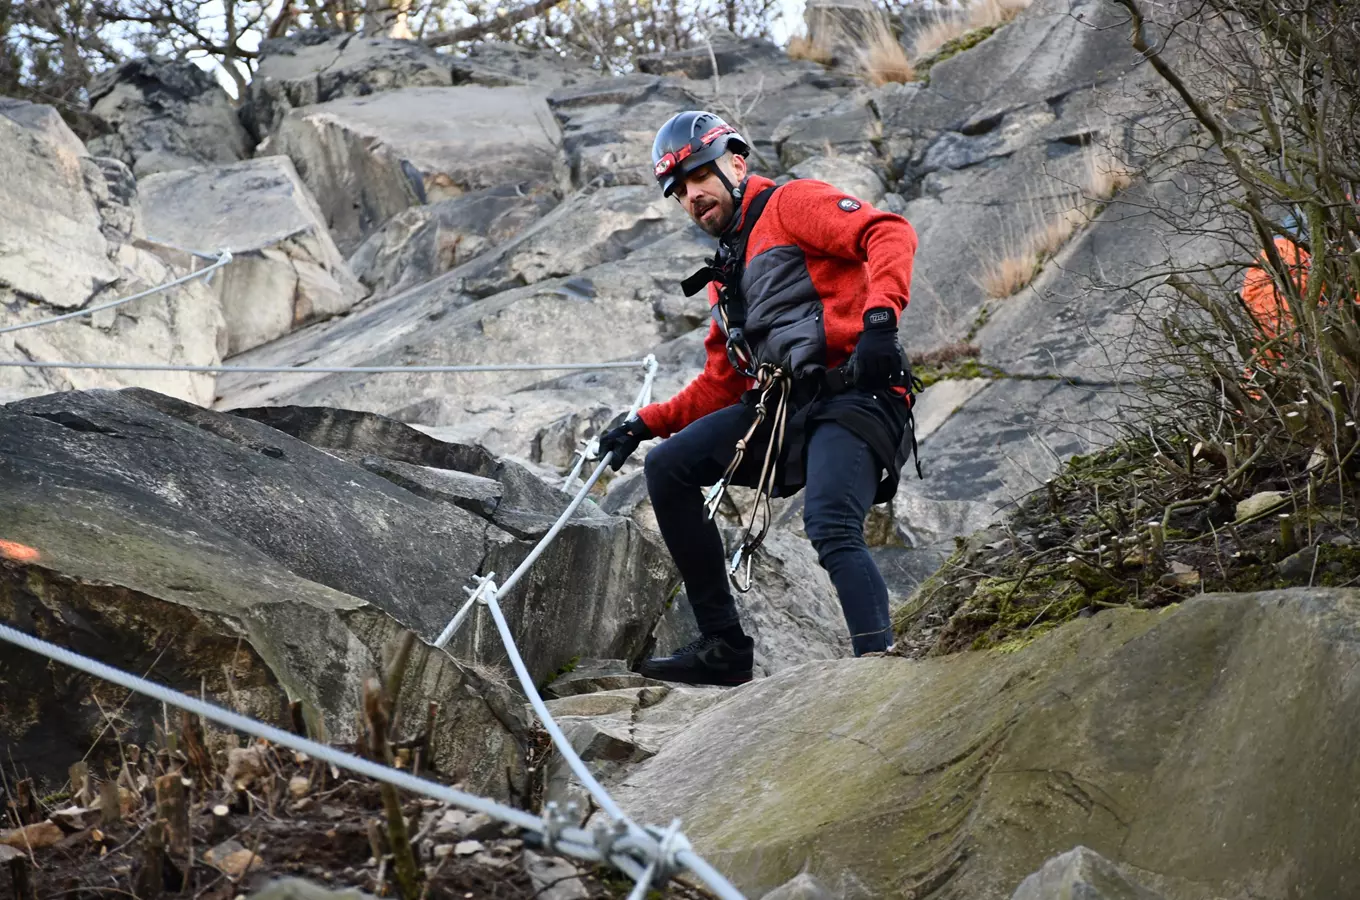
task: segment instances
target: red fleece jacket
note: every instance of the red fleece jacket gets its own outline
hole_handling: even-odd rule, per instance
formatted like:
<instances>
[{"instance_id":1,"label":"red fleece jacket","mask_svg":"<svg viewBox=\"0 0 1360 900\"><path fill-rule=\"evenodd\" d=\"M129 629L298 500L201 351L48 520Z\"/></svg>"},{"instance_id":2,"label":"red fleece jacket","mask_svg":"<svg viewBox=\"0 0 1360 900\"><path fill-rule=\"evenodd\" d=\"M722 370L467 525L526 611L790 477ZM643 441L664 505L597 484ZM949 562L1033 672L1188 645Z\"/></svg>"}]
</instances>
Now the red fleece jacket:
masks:
<instances>
[{"instance_id":1,"label":"red fleece jacket","mask_svg":"<svg viewBox=\"0 0 1360 900\"><path fill-rule=\"evenodd\" d=\"M745 262L774 247L794 245L803 251L808 274L822 303L827 348L826 363L830 369L846 362L859 340L865 310L881 307L891 308L899 320L908 303L912 266L917 244L916 232L904 218L868 205L823 182L801 178L781 186L768 203L748 239ZM727 359L725 334L714 320L705 339L707 356L704 370L670 400L646 406L638 414L654 435L665 438L710 413L735 403L753 383L738 373ZM770 179L752 175L742 203L744 210L756 194L774 184ZM718 302L717 282L708 285L710 307ZM759 298L749 297L748 302L754 306Z\"/></svg>"}]
</instances>

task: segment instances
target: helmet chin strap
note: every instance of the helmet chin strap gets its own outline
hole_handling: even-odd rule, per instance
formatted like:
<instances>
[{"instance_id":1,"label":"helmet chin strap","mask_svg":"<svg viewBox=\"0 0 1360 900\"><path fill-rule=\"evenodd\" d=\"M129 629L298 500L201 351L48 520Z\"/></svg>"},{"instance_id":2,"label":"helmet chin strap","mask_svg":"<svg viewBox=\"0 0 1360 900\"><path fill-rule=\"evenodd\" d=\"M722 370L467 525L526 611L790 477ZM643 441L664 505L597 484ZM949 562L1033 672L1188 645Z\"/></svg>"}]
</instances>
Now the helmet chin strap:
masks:
<instances>
[{"instance_id":1,"label":"helmet chin strap","mask_svg":"<svg viewBox=\"0 0 1360 900\"><path fill-rule=\"evenodd\" d=\"M738 185L734 186L716 162L709 164L712 169L734 200L734 214L725 231L725 235L734 234L739 231L744 214L742 200L747 183L749 179L749 175L744 178Z\"/></svg>"}]
</instances>

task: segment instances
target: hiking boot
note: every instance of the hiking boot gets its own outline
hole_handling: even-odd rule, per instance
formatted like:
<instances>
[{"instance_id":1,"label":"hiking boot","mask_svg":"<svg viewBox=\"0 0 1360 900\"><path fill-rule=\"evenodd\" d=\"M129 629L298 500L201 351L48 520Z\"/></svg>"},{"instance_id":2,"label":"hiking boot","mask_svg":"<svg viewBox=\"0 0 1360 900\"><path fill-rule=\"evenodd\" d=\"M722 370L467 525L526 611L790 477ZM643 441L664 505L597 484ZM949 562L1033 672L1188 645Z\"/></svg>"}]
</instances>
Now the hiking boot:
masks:
<instances>
[{"instance_id":1,"label":"hiking boot","mask_svg":"<svg viewBox=\"0 0 1360 900\"><path fill-rule=\"evenodd\" d=\"M676 650L671 656L647 659L637 668L640 675L657 680L699 685L732 686L750 682L753 672L753 641L747 637L744 646L736 646L719 636L700 638Z\"/></svg>"}]
</instances>

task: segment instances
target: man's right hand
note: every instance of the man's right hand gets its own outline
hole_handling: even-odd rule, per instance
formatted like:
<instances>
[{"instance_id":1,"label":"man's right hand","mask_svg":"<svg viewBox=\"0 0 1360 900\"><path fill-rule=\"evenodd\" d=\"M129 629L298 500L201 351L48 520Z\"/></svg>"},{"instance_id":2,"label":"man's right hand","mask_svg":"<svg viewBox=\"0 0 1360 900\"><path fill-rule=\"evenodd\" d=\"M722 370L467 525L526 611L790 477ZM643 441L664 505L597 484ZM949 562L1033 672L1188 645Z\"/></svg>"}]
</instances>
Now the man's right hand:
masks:
<instances>
[{"instance_id":1,"label":"man's right hand","mask_svg":"<svg viewBox=\"0 0 1360 900\"><path fill-rule=\"evenodd\" d=\"M601 436L599 440L599 451L602 458L608 458L612 451L613 457L610 461L610 467L616 472L642 442L654 436L641 418L632 418Z\"/></svg>"}]
</instances>

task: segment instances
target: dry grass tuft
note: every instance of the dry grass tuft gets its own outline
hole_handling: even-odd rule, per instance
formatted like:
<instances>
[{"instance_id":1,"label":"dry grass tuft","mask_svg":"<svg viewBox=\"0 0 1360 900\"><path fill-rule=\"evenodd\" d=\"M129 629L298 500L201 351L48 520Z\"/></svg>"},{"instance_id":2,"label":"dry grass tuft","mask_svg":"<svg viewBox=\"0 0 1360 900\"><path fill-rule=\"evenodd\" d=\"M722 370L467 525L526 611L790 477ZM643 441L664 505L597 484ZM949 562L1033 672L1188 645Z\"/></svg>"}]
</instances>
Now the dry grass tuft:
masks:
<instances>
[{"instance_id":1,"label":"dry grass tuft","mask_svg":"<svg viewBox=\"0 0 1360 900\"><path fill-rule=\"evenodd\" d=\"M1007 256L989 265L979 282L987 297L991 299L1003 299L1017 293L1030 283L1039 271L1040 263L1038 256L1029 247Z\"/></svg>"},{"instance_id":2,"label":"dry grass tuft","mask_svg":"<svg viewBox=\"0 0 1360 900\"><path fill-rule=\"evenodd\" d=\"M975 344L959 341L942 346L930 351L913 354L910 359L912 366L946 367L953 363L963 359L980 357L980 348Z\"/></svg>"},{"instance_id":3,"label":"dry grass tuft","mask_svg":"<svg viewBox=\"0 0 1360 900\"><path fill-rule=\"evenodd\" d=\"M1131 185L1137 171L1126 162L1108 151L1099 151L1088 154L1088 168L1083 188L1087 197L1100 201L1107 200Z\"/></svg>"},{"instance_id":4,"label":"dry grass tuft","mask_svg":"<svg viewBox=\"0 0 1360 900\"><path fill-rule=\"evenodd\" d=\"M1130 185L1136 174L1135 169L1109 150L1093 149L1087 152L1087 165L1084 180L1066 208L1039 221L1022 239L1008 248L1002 258L988 266L978 283L989 298L1000 299L1011 296L1026 287L1039 272L1046 261L1056 255L1078 230L1090 222L1103 203Z\"/></svg>"},{"instance_id":5,"label":"dry grass tuft","mask_svg":"<svg viewBox=\"0 0 1360 900\"><path fill-rule=\"evenodd\" d=\"M822 42L813 40L805 35L796 35L790 39L787 49L787 54L789 58L797 60L807 60L823 65L830 65L834 60L834 55L831 49Z\"/></svg>"},{"instance_id":6,"label":"dry grass tuft","mask_svg":"<svg viewBox=\"0 0 1360 900\"><path fill-rule=\"evenodd\" d=\"M879 14L874 17L874 24L866 39L867 46L859 51L859 67L863 77L874 85L882 85L889 82L904 83L916 80L916 72L906 52L885 16Z\"/></svg>"},{"instance_id":7,"label":"dry grass tuft","mask_svg":"<svg viewBox=\"0 0 1360 900\"><path fill-rule=\"evenodd\" d=\"M971 27L976 28L1001 26L1010 22L1031 5L1031 0L973 0L968 9L968 20Z\"/></svg>"},{"instance_id":8,"label":"dry grass tuft","mask_svg":"<svg viewBox=\"0 0 1360 900\"><path fill-rule=\"evenodd\" d=\"M1002 299L1013 295L1029 285L1041 270L1044 263L1058 252L1078 229L1089 221L1089 211L1078 206L1052 216L1040 224L1007 252L1005 256L989 265L978 282L990 299Z\"/></svg>"},{"instance_id":9,"label":"dry grass tuft","mask_svg":"<svg viewBox=\"0 0 1360 900\"><path fill-rule=\"evenodd\" d=\"M994 29L1008 23L1031 4L1031 0L975 0L963 10L942 16L921 30L913 41L911 59L920 59L938 52L948 44L959 39L969 31L976 29Z\"/></svg>"}]
</instances>

